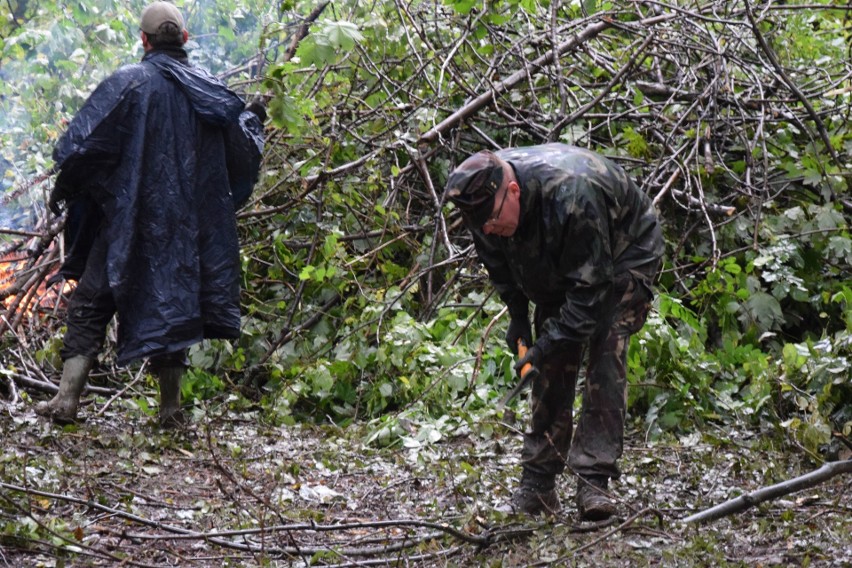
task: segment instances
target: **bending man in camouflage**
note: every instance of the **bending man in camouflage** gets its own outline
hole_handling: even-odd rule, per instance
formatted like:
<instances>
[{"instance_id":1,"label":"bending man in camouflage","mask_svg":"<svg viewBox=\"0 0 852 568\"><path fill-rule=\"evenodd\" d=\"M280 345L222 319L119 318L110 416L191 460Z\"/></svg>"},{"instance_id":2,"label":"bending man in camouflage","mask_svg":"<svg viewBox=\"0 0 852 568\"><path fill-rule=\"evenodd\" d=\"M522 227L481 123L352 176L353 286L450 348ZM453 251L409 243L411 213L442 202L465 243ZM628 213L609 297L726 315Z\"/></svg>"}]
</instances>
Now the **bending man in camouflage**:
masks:
<instances>
[{"instance_id":1,"label":"bending man in camouflage","mask_svg":"<svg viewBox=\"0 0 852 568\"><path fill-rule=\"evenodd\" d=\"M521 484L512 497L513 509L533 514L560 509L554 481L567 465L578 477L577 506L583 519L604 520L616 511L606 491L609 479L621 475L616 463L622 453L626 400L626 357L630 336L643 326L653 296L651 286L660 265L664 244L652 203L618 165L590 151L562 144L545 145L474 154L449 175L445 196L456 204L473 236L476 250L502 300L506 303L511 317L506 339L515 354L519 338L532 346L515 367L517 372L529 361L542 373L532 386L532 417L530 431L524 435ZM582 410L572 443L572 409L578 372L586 346L589 352ZM536 340L533 345L528 310L530 300L536 305L534 316Z\"/></svg>"}]
</instances>

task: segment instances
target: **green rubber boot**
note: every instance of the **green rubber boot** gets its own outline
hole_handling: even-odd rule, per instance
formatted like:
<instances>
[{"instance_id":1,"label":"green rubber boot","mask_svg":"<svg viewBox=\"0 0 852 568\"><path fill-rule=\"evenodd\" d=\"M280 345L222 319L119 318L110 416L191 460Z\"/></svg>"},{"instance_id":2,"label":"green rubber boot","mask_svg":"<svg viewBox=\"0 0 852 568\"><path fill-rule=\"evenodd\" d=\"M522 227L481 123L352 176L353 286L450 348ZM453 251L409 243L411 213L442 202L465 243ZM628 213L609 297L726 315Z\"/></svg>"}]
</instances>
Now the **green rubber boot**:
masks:
<instances>
[{"instance_id":1,"label":"green rubber boot","mask_svg":"<svg viewBox=\"0 0 852 568\"><path fill-rule=\"evenodd\" d=\"M38 403L34 411L40 415L51 419L58 424L70 424L76 422L77 412L81 394L94 363L94 359L86 356L74 356L64 362L58 393L50 401Z\"/></svg>"},{"instance_id":2,"label":"green rubber boot","mask_svg":"<svg viewBox=\"0 0 852 568\"><path fill-rule=\"evenodd\" d=\"M180 389L180 381L186 370L184 366L170 366L160 368L155 371L159 382L160 394L159 423L161 427L168 429L176 428L185 424L186 418L181 408Z\"/></svg>"}]
</instances>

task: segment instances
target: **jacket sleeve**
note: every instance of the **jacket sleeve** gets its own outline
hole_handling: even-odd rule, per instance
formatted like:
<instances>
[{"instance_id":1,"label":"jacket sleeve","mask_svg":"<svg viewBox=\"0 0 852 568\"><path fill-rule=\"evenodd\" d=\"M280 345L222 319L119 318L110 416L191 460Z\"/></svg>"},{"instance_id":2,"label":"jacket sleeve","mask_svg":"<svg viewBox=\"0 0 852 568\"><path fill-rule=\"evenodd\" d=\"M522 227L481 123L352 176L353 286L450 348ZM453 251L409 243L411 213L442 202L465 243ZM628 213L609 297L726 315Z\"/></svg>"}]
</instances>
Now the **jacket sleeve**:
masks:
<instances>
[{"instance_id":1,"label":"jacket sleeve","mask_svg":"<svg viewBox=\"0 0 852 568\"><path fill-rule=\"evenodd\" d=\"M127 70L119 70L101 83L90 96L73 119L53 150L55 166L59 172L50 202L59 202L80 194L87 186L91 185L93 177L105 178L119 161L122 149L122 116L126 109L124 103L132 91L133 81Z\"/></svg>"},{"instance_id":2,"label":"jacket sleeve","mask_svg":"<svg viewBox=\"0 0 852 568\"><path fill-rule=\"evenodd\" d=\"M570 191L564 193L573 197L562 209L565 215L557 265L568 283L564 301L557 317L550 318L543 323L542 336L549 343L584 342L593 334L599 321L610 317L610 296L613 284L614 270L611 248L609 212L607 207L585 177L579 176L570 181L575 187Z\"/></svg>"},{"instance_id":3,"label":"jacket sleeve","mask_svg":"<svg viewBox=\"0 0 852 568\"><path fill-rule=\"evenodd\" d=\"M258 179L264 144L263 126L257 115L249 111L243 111L240 116L238 122L231 123L225 127L226 163L231 191L235 209L239 208L247 202Z\"/></svg>"},{"instance_id":4,"label":"jacket sleeve","mask_svg":"<svg viewBox=\"0 0 852 568\"><path fill-rule=\"evenodd\" d=\"M473 238L478 257L487 270L490 279L501 300L505 303L512 318L524 318L528 317L529 300L515 280L510 269L508 259L502 251L492 245L477 231L472 231Z\"/></svg>"}]
</instances>

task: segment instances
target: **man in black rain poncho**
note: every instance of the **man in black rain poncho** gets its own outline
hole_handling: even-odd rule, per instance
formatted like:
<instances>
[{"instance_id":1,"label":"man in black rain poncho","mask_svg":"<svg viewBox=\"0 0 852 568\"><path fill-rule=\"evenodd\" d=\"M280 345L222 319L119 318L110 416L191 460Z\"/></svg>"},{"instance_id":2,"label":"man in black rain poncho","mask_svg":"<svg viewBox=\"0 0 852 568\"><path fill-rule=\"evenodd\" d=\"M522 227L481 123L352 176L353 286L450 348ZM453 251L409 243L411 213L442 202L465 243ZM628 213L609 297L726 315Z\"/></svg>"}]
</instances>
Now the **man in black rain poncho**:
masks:
<instances>
[{"instance_id":1,"label":"man in black rain poncho","mask_svg":"<svg viewBox=\"0 0 852 568\"><path fill-rule=\"evenodd\" d=\"M121 67L97 87L59 141L53 155L59 173L51 199L52 210L65 200L69 214L69 256L60 273L79 282L69 304L62 356L64 364L58 395L38 405L35 412L61 423L75 421L80 395L105 338L107 325L115 313L118 318L117 362L121 365L146 357L160 387L159 422L168 428L184 420L180 407L180 380L187 366L186 349L205 338L238 338L240 330L239 293L240 264L235 209L247 199L257 178L263 143L264 106L256 102L246 107L240 97L207 72L190 66L183 46L189 37L179 10L168 2L154 2L143 10L140 25L144 56L142 62Z\"/></svg>"}]
</instances>

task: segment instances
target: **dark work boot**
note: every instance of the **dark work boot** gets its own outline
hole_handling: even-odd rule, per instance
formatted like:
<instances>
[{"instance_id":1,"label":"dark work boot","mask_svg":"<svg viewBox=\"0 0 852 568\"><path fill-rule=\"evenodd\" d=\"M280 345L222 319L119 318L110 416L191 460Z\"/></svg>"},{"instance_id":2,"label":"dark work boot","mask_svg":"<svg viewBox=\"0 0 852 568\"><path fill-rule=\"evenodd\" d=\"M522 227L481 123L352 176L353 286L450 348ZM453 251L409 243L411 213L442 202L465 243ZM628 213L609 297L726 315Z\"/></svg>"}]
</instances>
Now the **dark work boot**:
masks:
<instances>
[{"instance_id":1,"label":"dark work boot","mask_svg":"<svg viewBox=\"0 0 852 568\"><path fill-rule=\"evenodd\" d=\"M176 428L181 426L186 422L186 417L181 409L180 394L180 381L185 372L186 368L182 366L168 366L159 368L155 372L159 382L160 394L159 423L161 427L168 429Z\"/></svg>"},{"instance_id":2,"label":"dark work boot","mask_svg":"<svg viewBox=\"0 0 852 568\"><path fill-rule=\"evenodd\" d=\"M607 492L608 482L608 478L604 476L589 476L585 478L578 477L578 488L576 498L576 502L578 510L582 519L590 521L599 521L607 519L615 513L616 509L614 502L610 498Z\"/></svg>"},{"instance_id":3,"label":"dark work boot","mask_svg":"<svg viewBox=\"0 0 852 568\"><path fill-rule=\"evenodd\" d=\"M38 403L35 408L35 412L42 416L50 418L57 424L70 424L76 422L77 411L81 394L94 363L94 358L78 355L67 359L63 365L63 371L58 392L50 401Z\"/></svg>"},{"instance_id":4,"label":"dark work boot","mask_svg":"<svg viewBox=\"0 0 852 568\"><path fill-rule=\"evenodd\" d=\"M504 512L523 513L533 516L540 514L546 514L553 515L559 512L561 507L558 495L555 489L555 476L542 476L524 473L520 485L513 494L510 506L499 509Z\"/></svg>"}]
</instances>

